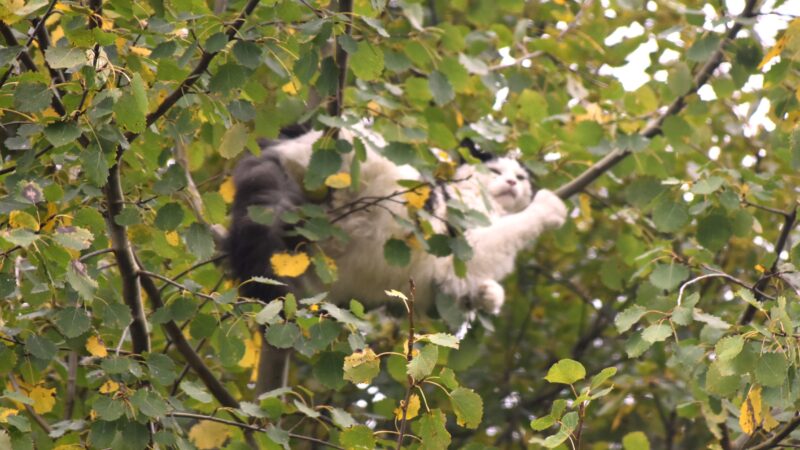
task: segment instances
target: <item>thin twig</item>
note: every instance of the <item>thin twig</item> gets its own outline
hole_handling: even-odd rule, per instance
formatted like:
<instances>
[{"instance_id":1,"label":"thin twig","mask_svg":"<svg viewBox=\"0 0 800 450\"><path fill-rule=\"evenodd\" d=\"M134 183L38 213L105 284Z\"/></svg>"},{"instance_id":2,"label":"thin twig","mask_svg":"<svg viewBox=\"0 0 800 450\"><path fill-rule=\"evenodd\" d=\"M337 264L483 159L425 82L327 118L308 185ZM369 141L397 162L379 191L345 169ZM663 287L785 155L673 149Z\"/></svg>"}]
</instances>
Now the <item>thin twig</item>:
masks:
<instances>
[{"instance_id":1,"label":"thin twig","mask_svg":"<svg viewBox=\"0 0 800 450\"><path fill-rule=\"evenodd\" d=\"M47 8L41 17L38 24L37 24L23 48L12 61L15 61L21 57L24 52L30 59L30 55L27 52L35 38L39 29L43 27L47 19L52 12L58 0L51 0ZM8 68L2 77L0 77L0 89L8 79L13 68L13 64L9 64Z\"/></svg>"},{"instance_id":2,"label":"thin twig","mask_svg":"<svg viewBox=\"0 0 800 450\"><path fill-rule=\"evenodd\" d=\"M67 364L68 368L68 373L65 404L63 418L65 420L71 420L76 396L77 388L76 384L77 382L78 358L78 354L75 350L68 352L68 360Z\"/></svg>"},{"instance_id":3,"label":"thin twig","mask_svg":"<svg viewBox=\"0 0 800 450\"><path fill-rule=\"evenodd\" d=\"M203 293L194 291L168 277L155 273L144 270L139 270L137 274L158 279L163 281L169 285L179 288L180 290L188 292L195 296L210 300L214 300L213 296Z\"/></svg>"},{"instance_id":4,"label":"thin twig","mask_svg":"<svg viewBox=\"0 0 800 450\"><path fill-rule=\"evenodd\" d=\"M409 299L407 303L408 315L409 336L407 346L407 352L406 357L407 363L411 363L413 359L413 351L415 327L414 324L415 288L415 284L412 278L409 281L410 292ZM401 406L402 410L402 414L397 442L397 450L402 448L403 441L407 426L407 411L409 404L411 393L416 385L416 381L411 375L407 375L408 385L404 401Z\"/></svg>"},{"instance_id":5,"label":"thin twig","mask_svg":"<svg viewBox=\"0 0 800 450\"><path fill-rule=\"evenodd\" d=\"M748 448L748 450L765 450L775 448L781 446L781 441L787 437L800 425L800 416L795 415L780 431L778 431L774 436L759 444Z\"/></svg>"},{"instance_id":6,"label":"thin twig","mask_svg":"<svg viewBox=\"0 0 800 450\"><path fill-rule=\"evenodd\" d=\"M775 259L770 269L755 284L752 290L757 301L762 301L767 298L763 292L770 280L772 276L777 270L778 264L780 261L780 256L788 240L788 237L796 221L797 209L795 206L790 213L785 216L783 227L776 243L775 248ZM755 317L756 308L752 305L748 305L739 322L741 326L749 323Z\"/></svg>"}]
</instances>

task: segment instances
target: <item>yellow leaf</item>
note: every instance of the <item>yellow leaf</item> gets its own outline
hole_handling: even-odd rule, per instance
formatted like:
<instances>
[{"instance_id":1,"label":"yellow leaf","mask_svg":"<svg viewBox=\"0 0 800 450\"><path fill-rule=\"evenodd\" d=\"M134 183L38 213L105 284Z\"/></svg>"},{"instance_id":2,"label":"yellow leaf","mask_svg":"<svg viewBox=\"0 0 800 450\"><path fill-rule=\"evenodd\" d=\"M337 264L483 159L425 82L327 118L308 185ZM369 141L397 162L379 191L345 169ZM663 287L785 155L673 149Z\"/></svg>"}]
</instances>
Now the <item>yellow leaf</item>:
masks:
<instances>
[{"instance_id":1,"label":"yellow leaf","mask_svg":"<svg viewBox=\"0 0 800 450\"><path fill-rule=\"evenodd\" d=\"M229 204L233 202L235 194L235 186L231 177L227 177L224 181L220 186L218 192L222 197L225 203Z\"/></svg>"},{"instance_id":2,"label":"yellow leaf","mask_svg":"<svg viewBox=\"0 0 800 450\"><path fill-rule=\"evenodd\" d=\"M290 80L290 81L283 85L281 89L284 93L291 95L296 95L298 92L298 86L295 80Z\"/></svg>"},{"instance_id":3,"label":"yellow leaf","mask_svg":"<svg viewBox=\"0 0 800 450\"><path fill-rule=\"evenodd\" d=\"M8 417L12 415L17 415L19 411L16 409L12 408L0 407L0 423L7 423L8 421Z\"/></svg>"},{"instance_id":4,"label":"yellow leaf","mask_svg":"<svg viewBox=\"0 0 800 450\"><path fill-rule=\"evenodd\" d=\"M762 389L760 385L754 385L750 390L746 399L749 400L751 405L756 426L760 425L762 421L762 399L761 395Z\"/></svg>"},{"instance_id":5,"label":"yellow leaf","mask_svg":"<svg viewBox=\"0 0 800 450\"><path fill-rule=\"evenodd\" d=\"M9 225L13 228L24 228L36 231L39 229L39 224L37 220L31 215L23 211L14 210L10 212L9 217Z\"/></svg>"},{"instance_id":6,"label":"yellow leaf","mask_svg":"<svg viewBox=\"0 0 800 450\"><path fill-rule=\"evenodd\" d=\"M759 71L773 59L779 56L783 50L786 44L787 40L787 36L785 35L776 41L776 43L767 53L757 67Z\"/></svg>"},{"instance_id":7,"label":"yellow leaf","mask_svg":"<svg viewBox=\"0 0 800 450\"><path fill-rule=\"evenodd\" d=\"M33 408L36 413L40 414L44 414L52 411L56 401L55 398L56 388L49 389L41 386L35 386L27 396L33 400Z\"/></svg>"},{"instance_id":8,"label":"yellow leaf","mask_svg":"<svg viewBox=\"0 0 800 450\"><path fill-rule=\"evenodd\" d=\"M420 407L420 397L416 394L412 394L409 399L408 406L406 413L406 419L409 420L415 418L418 414ZM402 420L402 416L403 414L402 409L406 400L400 400L400 406L394 410L395 415L397 420Z\"/></svg>"},{"instance_id":9,"label":"yellow leaf","mask_svg":"<svg viewBox=\"0 0 800 450\"><path fill-rule=\"evenodd\" d=\"M88 338L85 346L88 352L92 355L98 357L106 357L108 354L106 347L102 339L98 336L92 336Z\"/></svg>"},{"instance_id":10,"label":"yellow leaf","mask_svg":"<svg viewBox=\"0 0 800 450\"><path fill-rule=\"evenodd\" d=\"M62 444L53 448L53 450L82 450L85 448L81 445L77 444Z\"/></svg>"},{"instance_id":11,"label":"yellow leaf","mask_svg":"<svg viewBox=\"0 0 800 450\"><path fill-rule=\"evenodd\" d=\"M374 116L376 116L380 114L382 109L380 105L376 102L376 101L372 100L367 103L367 109L370 114Z\"/></svg>"},{"instance_id":12,"label":"yellow leaf","mask_svg":"<svg viewBox=\"0 0 800 450\"><path fill-rule=\"evenodd\" d=\"M313 304L309 306L309 311L314 312L315 312L319 311L320 307L318 304Z\"/></svg>"},{"instance_id":13,"label":"yellow leaf","mask_svg":"<svg viewBox=\"0 0 800 450\"><path fill-rule=\"evenodd\" d=\"M754 266L754 268L755 270L761 273L763 273L766 271L765 267L759 264L758 264Z\"/></svg>"},{"instance_id":14,"label":"yellow leaf","mask_svg":"<svg viewBox=\"0 0 800 450\"><path fill-rule=\"evenodd\" d=\"M178 245L180 241L178 233L175 231L170 231L165 234L166 241L172 246L176 246Z\"/></svg>"},{"instance_id":15,"label":"yellow leaf","mask_svg":"<svg viewBox=\"0 0 800 450\"><path fill-rule=\"evenodd\" d=\"M258 378L259 370L259 362L261 351L262 340L261 333L256 332L253 337L253 343L255 350L255 361L252 367L250 382L253 383L257 382Z\"/></svg>"},{"instance_id":16,"label":"yellow leaf","mask_svg":"<svg viewBox=\"0 0 800 450\"><path fill-rule=\"evenodd\" d=\"M349 173L341 172L328 176L325 181L325 185L335 189L340 189L348 187L351 185L351 177Z\"/></svg>"},{"instance_id":17,"label":"yellow leaf","mask_svg":"<svg viewBox=\"0 0 800 450\"><path fill-rule=\"evenodd\" d=\"M110 394L115 392L119 390L120 384L112 380L108 380L99 388L99 392L103 394Z\"/></svg>"},{"instance_id":18,"label":"yellow leaf","mask_svg":"<svg viewBox=\"0 0 800 450\"><path fill-rule=\"evenodd\" d=\"M244 339L245 349L244 355L242 357L238 362L238 366L245 368L249 368L254 367L258 360L258 354L254 340L252 338Z\"/></svg>"},{"instance_id":19,"label":"yellow leaf","mask_svg":"<svg viewBox=\"0 0 800 450\"><path fill-rule=\"evenodd\" d=\"M191 442L200 450L210 450L220 448L224 444L228 437L230 431L227 425L216 422L208 421L204 420L199 422L190 429L189 436Z\"/></svg>"},{"instance_id":20,"label":"yellow leaf","mask_svg":"<svg viewBox=\"0 0 800 450\"><path fill-rule=\"evenodd\" d=\"M456 123L459 128L463 126L464 122L464 119L462 114L460 111L456 111Z\"/></svg>"},{"instance_id":21,"label":"yellow leaf","mask_svg":"<svg viewBox=\"0 0 800 450\"><path fill-rule=\"evenodd\" d=\"M276 275L288 277L296 277L302 275L306 270L310 264L310 260L307 254L303 252L298 253L293 255L288 253L277 253L272 255L270 259L271 265Z\"/></svg>"},{"instance_id":22,"label":"yellow leaf","mask_svg":"<svg viewBox=\"0 0 800 450\"><path fill-rule=\"evenodd\" d=\"M754 432L756 427L753 410L749 398L746 398L742 403L740 411L739 423L742 430L745 434L752 435Z\"/></svg>"},{"instance_id":23,"label":"yellow leaf","mask_svg":"<svg viewBox=\"0 0 800 450\"><path fill-rule=\"evenodd\" d=\"M149 56L151 52L152 51L148 49L143 47L131 46L129 50L132 53L141 56Z\"/></svg>"},{"instance_id":24,"label":"yellow leaf","mask_svg":"<svg viewBox=\"0 0 800 450\"><path fill-rule=\"evenodd\" d=\"M427 201L430 195L431 190L429 186L424 185L404 194L405 197L409 206L415 209L422 209Z\"/></svg>"},{"instance_id":25,"label":"yellow leaf","mask_svg":"<svg viewBox=\"0 0 800 450\"><path fill-rule=\"evenodd\" d=\"M776 428L780 424L771 414L768 407L764 412L763 429L768 432Z\"/></svg>"},{"instance_id":26,"label":"yellow leaf","mask_svg":"<svg viewBox=\"0 0 800 450\"><path fill-rule=\"evenodd\" d=\"M364 350L356 351L350 355L345 357L344 362L344 370L352 369L366 363L374 361L378 358L374 351L371 348L367 347Z\"/></svg>"},{"instance_id":27,"label":"yellow leaf","mask_svg":"<svg viewBox=\"0 0 800 450\"><path fill-rule=\"evenodd\" d=\"M591 205L590 198L587 194L581 193L579 196L579 202L581 214L582 219L588 223L592 222Z\"/></svg>"}]
</instances>

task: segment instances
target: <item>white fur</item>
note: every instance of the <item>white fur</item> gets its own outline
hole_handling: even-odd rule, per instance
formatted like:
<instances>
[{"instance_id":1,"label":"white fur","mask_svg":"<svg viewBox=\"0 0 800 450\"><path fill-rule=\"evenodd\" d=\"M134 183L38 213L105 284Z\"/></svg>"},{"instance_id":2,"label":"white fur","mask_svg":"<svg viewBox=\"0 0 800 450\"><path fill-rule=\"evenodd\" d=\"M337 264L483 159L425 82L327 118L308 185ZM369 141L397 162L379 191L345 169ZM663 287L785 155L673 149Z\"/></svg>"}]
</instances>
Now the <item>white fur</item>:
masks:
<instances>
[{"instance_id":1,"label":"white fur","mask_svg":"<svg viewBox=\"0 0 800 450\"><path fill-rule=\"evenodd\" d=\"M346 301L353 298L369 302L385 302L385 289L406 290L409 278L413 278L417 286L417 300L424 311L437 289L460 300L468 300L474 307L496 314L504 303L505 293L499 282L513 271L516 255L545 230L562 226L568 213L562 201L550 191L540 189L531 202L531 187L525 172L515 159L500 158L489 162L483 167L464 165L458 169L455 178L462 181L447 186L449 196L486 215L492 224L468 230L465 235L473 250L473 258L467 262L467 277L457 278L452 266L452 257L436 257L420 249L412 249L411 263L404 267L391 266L384 260L383 247L388 238L405 239L410 234L393 216L409 219L406 205L386 200L378 207L351 214L336 223L351 237L347 243L327 242L320 243L324 251L336 260L339 278L329 290L332 301ZM381 137L364 129L357 129L352 132L343 132L343 138L350 138L353 132L364 139L368 148L367 159L361 166L361 184L356 194L347 189L334 191L331 208L340 208L364 197L385 197L404 189L397 184L398 180L421 180L420 172L408 165L398 166L377 153L385 143ZM301 182L311 156L313 143L322 136L320 132L312 132L297 138L281 142L275 147L288 170ZM440 202L435 215L444 218L446 210L445 202ZM437 232L444 233L446 224L436 221L433 225ZM344 161L344 167L349 167L349 161Z\"/></svg>"}]
</instances>

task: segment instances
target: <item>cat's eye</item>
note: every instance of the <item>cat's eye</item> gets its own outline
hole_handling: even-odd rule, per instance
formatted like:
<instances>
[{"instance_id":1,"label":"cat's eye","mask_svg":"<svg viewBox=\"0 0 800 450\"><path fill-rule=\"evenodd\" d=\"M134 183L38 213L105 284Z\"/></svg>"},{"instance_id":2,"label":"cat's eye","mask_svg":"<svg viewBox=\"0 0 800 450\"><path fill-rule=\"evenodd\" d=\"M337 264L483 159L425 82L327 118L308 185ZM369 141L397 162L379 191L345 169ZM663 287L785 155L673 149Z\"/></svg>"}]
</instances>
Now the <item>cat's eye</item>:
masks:
<instances>
[{"instance_id":1,"label":"cat's eye","mask_svg":"<svg viewBox=\"0 0 800 450\"><path fill-rule=\"evenodd\" d=\"M493 173L500 176L501 172L499 169L494 168L489 168L489 170Z\"/></svg>"},{"instance_id":2,"label":"cat's eye","mask_svg":"<svg viewBox=\"0 0 800 450\"><path fill-rule=\"evenodd\" d=\"M516 176L517 180L522 181L524 181L526 177L523 175L518 175Z\"/></svg>"}]
</instances>

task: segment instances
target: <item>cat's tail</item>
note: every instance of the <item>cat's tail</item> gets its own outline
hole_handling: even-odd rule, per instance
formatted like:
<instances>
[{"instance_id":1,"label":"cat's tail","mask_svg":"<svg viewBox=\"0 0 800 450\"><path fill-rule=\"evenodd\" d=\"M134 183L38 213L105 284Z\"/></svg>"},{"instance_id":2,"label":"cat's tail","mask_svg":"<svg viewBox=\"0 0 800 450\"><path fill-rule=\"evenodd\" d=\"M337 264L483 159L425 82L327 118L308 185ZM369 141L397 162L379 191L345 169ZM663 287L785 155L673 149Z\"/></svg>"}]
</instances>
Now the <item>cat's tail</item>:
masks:
<instances>
[{"instance_id":1,"label":"cat's tail","mask_svg":"<svg viewBox=\"0 0 800 450\"><path fill-rule=\"evenodd\" d=\"M281 220L281 215L296 208L303 200L302 192L296 181L288 174L275 151L266 147L260 156L247 156L240 161L234 170L233 179L236 190L232 211L232 221L228 237L225 245L232 274L240 282L245 282L240 289L240 295L265 301L270 301L287 293L287 287L247 281L254 277L265 277L279 279L273 272L270 262L271 256L277 252L294 249L303 239L289 232L289 225Z\"/></svg>"}]
</instances>

